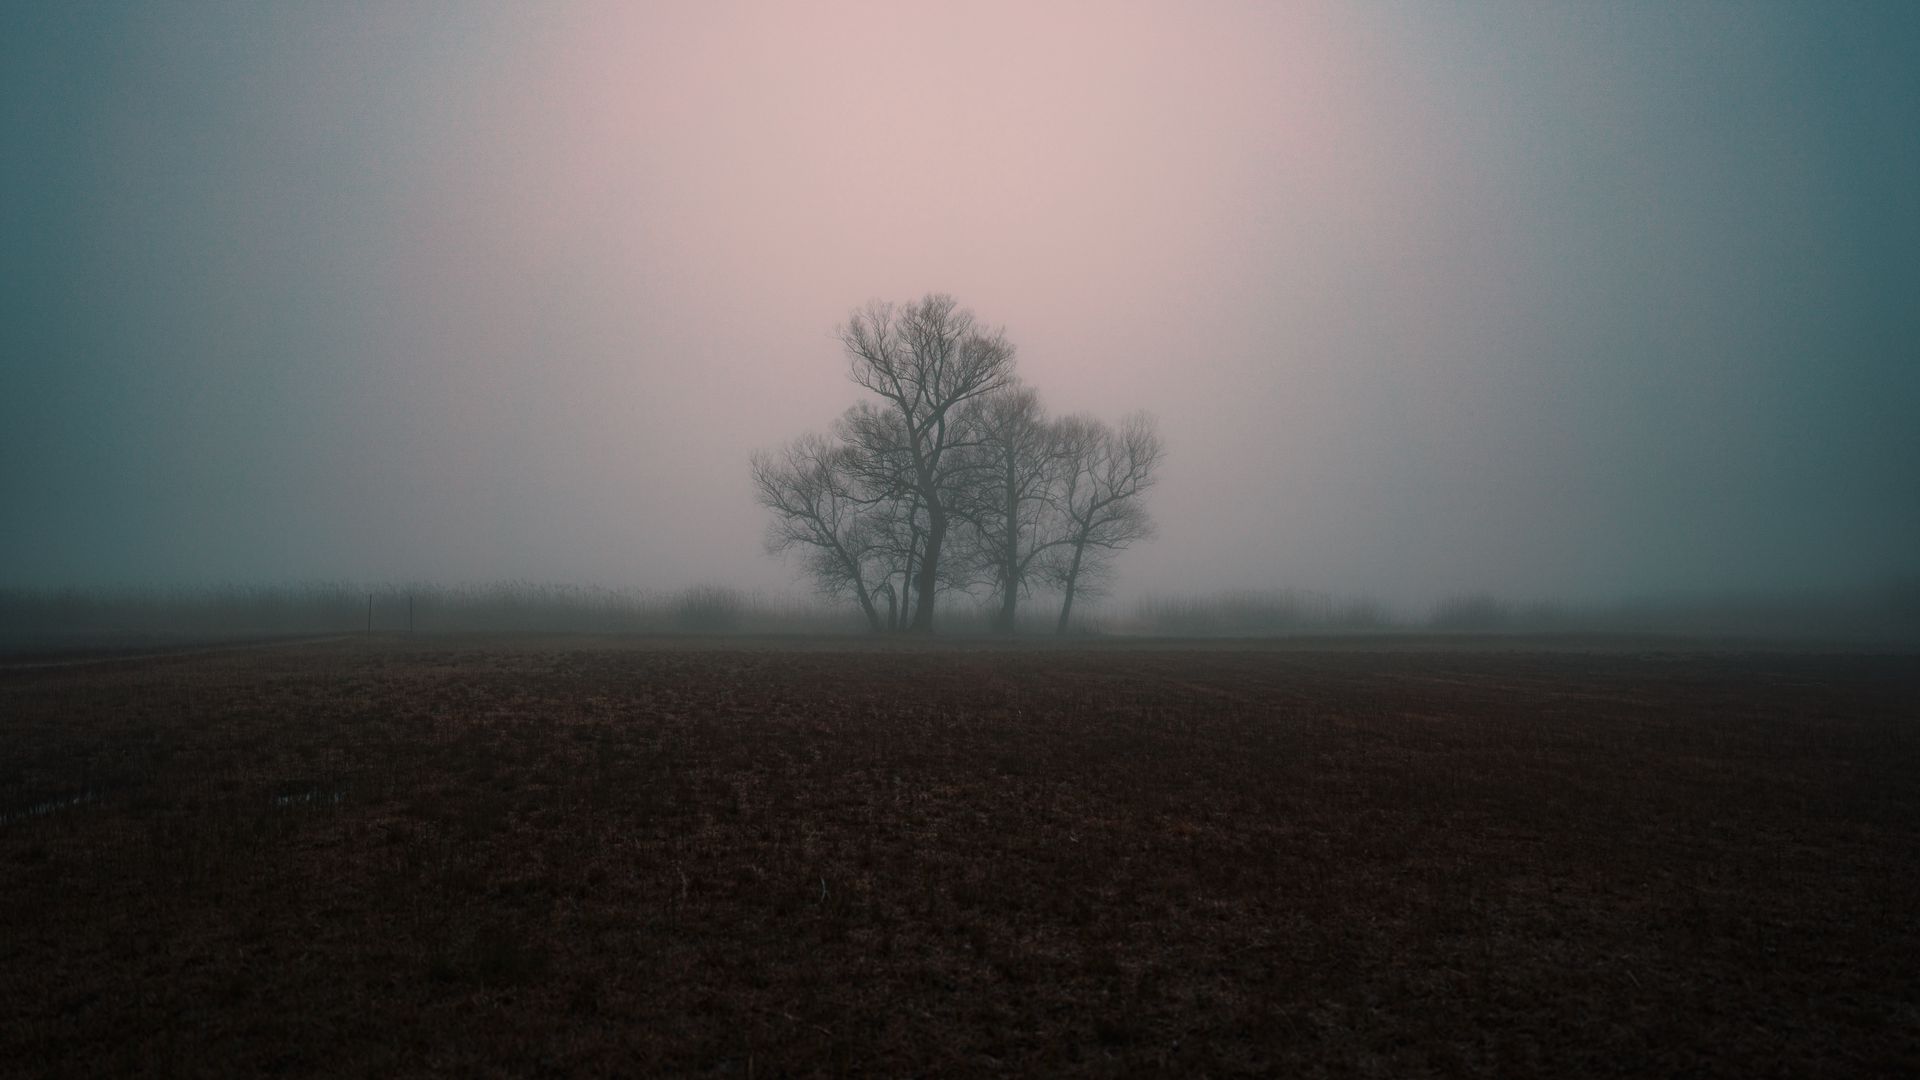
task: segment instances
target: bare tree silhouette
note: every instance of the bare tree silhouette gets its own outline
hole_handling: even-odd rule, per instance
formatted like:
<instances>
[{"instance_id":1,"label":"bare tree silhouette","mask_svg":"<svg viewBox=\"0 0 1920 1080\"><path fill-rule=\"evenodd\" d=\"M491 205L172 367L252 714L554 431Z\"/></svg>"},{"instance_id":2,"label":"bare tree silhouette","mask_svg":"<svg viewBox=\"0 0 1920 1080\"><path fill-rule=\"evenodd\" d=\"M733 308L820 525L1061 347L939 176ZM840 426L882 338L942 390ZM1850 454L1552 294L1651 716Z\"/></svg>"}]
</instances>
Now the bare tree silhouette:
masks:
<instances>
[{"instance_id":1,"label":"bare tree silhouette","mask_svg":"<svg viewBox=\"0 0 1920 1080\"><path fill-rule=\"evenodd\" d=\"M876 301L855 312L838 331L849 358L850 379L881 398L881 406L850 416L848 431L871 460L898 465L896 485L917 495L926 522L914 573L914 604L908 630L931 632L943 550L968 481L965 449L978 438L968 423L967 404L1011 384L1015 351L1002 330L983 327L949 295L933 294L905 306Z\"/></svg>"},{"instance_id":2,"label":"bare tree silhouette","mask_svg":"<svg viewBox=\"0 0 1920 1080\"><path fill-rule=\"evenodd\" d=\"M1153 485L1165 450L1152 417L1142 411L1126 418L1117 430L1088 417L1067 418L1056 427L1067 464L1055 505L1067 521L1064 539L1047 565L1048 576L1064 594L1055 634L1066 635L1076 594L1088 594L1107 577L1111 555L1155 534L1155 526L1140 497Z\"/></svg>"},{"instance_id":3,"label":"bare tree silhouette","mask_svg":"<svg viewBox=\"0 0 1920 1080\"><path fill-rule=\"evenodd\" d=\"M1012 386L976 400L968 418L977 443L969 454L976 464L960 510L972 527L977 558L1001 599L992 621L995 631L1011 634L1014 629L1019 597L1026 591L1038 560L1066 540L1066 520L1059 510L1059 490L1066 479L1064 446L1056 428L1048 423L1036 392L1024 386Z\"/></svg>"},{"instance_id":4,"label":"bare tree silhouette","mask_svg":"<svg viewBox=\"0 0 1920 1080\"><path fill-rule=\"evenodd\" d=\"M1150 417L1138 413L1115 431L1088 417L1049 422L1037 394L1016 380L1013 347L1002 330L985 327L947 295L933 294L904 306L876 301L856 310L838 330L852 381L876 395L845 410L828 435L805 435L776 451L753 454L752 476L758 501L775 515L766 539L770 553L803 552L805 568L822 594L852 597L873 631L931 632L938 595L990 588L997 601L992 627L1011 634L1021 597L1040 581L1060 587L1065 597L1057 629L1065 632L1075 595L1090 595L1110 576L1111 555L1153 531L1139 496L1150 486L1162 451Z\"/></svg>"},{"instance_id":5,"label":"bare tree silhouette","mask_svg":"<svg viewBox=\"0 0 1920 1080\"><path fill-rule=\"evenodd\" d=\"M750 465L758 502L774 513L765 544L771 554L804 548L808 572L823 595L853 595L874 632L884 628L875 604L874 589L885 580L885 546L866 513L853 449L812 433L795 439L778 452L755 452Z\"/></svg>"}]
</instances>

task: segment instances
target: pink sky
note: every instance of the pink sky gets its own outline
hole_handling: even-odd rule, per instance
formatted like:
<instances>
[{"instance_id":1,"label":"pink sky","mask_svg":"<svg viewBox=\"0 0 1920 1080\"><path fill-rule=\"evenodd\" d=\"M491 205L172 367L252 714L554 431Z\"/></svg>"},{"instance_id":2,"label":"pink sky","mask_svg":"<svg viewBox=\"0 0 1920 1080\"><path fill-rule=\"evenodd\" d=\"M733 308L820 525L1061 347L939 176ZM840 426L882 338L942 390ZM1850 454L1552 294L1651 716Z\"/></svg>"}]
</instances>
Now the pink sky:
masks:
<instances>
[{"instance_id":1,"label":"pink sky","mask_svg":"<svg viewBox=\"0 0 1920 1080\"><path fill-rule=\"evenodd\" d=\"M857 304L945 290L1012 335L1024 375L1056 412L1157 413L1171 451L1153 504L1163 532L1120 564L1123 593L1294 586L1412 603L1483 588L1518 598L1881 579L1915 570L1920 518L1907 470L1920 455L1912 251L1920 246L1912 8L1570 2L1086 4L473 3L54 8L23 21L7 42L9 290L5 348L23 369L0 397L0 496L18 511L0 561L19 582L525 579L675 588L703 580L798 592L793 571L764 556L745 469L750 451L826 425L856 397L830 331Z\"/></svg>"}]
</instances>

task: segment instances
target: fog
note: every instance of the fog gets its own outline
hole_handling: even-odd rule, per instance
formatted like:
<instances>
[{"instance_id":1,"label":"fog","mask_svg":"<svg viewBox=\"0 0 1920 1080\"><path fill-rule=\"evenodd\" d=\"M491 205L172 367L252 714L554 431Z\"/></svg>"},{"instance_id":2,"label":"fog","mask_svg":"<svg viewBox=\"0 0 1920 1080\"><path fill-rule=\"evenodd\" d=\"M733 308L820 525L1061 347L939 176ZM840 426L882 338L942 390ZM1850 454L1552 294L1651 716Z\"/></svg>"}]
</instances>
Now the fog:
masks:
<instances>
[{"instance_id":1,"label":"fog","mask_svg":"<svg viewBox=\"0 0 1920 1080\"><path fill-rule=\"evenodd\" d=\"M948 291L1018 345L1020 371L1054 412L1155 413L1169 451L1150 505L1161 532L1118 562L1121 597L1303 588L1415 607L1469 592L1589 603L1643 594L1873 588L1920 571L1920 8L1910 3L1044 4L15 4L0 19L0 586L526 580L669 590L704 582L802 595L799 571L765 555L747 455L828 423L858 397L832 329L859 303Z\"/></svg>"}]
</instances>

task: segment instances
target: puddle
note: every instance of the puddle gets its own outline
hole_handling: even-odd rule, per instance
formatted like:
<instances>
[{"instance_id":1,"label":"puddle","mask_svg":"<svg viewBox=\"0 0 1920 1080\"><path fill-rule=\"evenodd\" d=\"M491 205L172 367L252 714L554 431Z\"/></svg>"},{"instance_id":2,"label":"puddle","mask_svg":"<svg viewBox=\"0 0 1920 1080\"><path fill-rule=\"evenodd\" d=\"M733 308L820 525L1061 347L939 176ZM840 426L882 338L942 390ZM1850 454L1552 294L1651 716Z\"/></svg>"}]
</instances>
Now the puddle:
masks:
<instances>
[{"instance_id":1,"label":"puddle","mask_svg":"<svg viewBox=\"0 0 1920 1080\"><path fill-rule=\"evenodd\" d=\"M0 813L0 825L10 825L38 818L47 817L65 810L97 801L99 795L91 788L75 795L42 801L15 812Z\"/></svg>"}]
</instances>

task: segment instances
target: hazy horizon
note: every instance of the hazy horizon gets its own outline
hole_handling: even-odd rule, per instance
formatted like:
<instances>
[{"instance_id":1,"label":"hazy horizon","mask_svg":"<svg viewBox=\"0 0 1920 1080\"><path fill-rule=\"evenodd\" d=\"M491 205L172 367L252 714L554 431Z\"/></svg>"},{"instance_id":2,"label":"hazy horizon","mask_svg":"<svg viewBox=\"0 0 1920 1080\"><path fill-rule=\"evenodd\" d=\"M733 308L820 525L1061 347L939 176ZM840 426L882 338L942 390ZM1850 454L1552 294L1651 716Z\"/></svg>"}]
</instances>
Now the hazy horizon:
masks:
<instances>
[{"instance_id":1,"label":"hazy horizon","mask_svg":"<svg viewBox=\"0 0 1920 1080\"><path fill-rule=\"evenodd\" d=\"M636 5L608 3L20 5L1 18L0 268L0 586L522 580L671 590L707 582L789 596L807 591L798 569L764 554L747 455L827 424L858 397L832 329L862 302L948 291L1015 342L1022 374L1054 413L1156 414L1168 454L1150 504L1160 536L1119 559L1119 598L1273 588L1370 597L1409 611L1465 592L1585 602L1642 595L1843 590L1920 577L1920 7L1909 4L1502 3Z\"/></svg>"}]
</instances>

